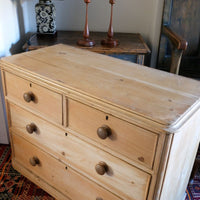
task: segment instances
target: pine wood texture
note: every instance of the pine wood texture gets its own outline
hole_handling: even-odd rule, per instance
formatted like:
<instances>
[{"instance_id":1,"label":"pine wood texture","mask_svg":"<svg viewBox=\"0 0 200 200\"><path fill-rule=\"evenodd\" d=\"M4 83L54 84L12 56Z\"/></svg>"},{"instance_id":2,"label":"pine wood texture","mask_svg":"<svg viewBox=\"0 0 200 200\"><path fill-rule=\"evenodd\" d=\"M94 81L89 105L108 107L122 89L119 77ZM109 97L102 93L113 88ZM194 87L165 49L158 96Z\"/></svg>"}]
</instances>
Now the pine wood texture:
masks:
<instances>
[{"instance_id":1,"label":"pine wood texture","mask_svg":"<svg viewBox=\"0 0 200 200\"><path fill-rule=\"evenodd\" d=\"M65 45L57 45L5 58L0 61L9 126L13 157L13 166L23 174L58 199L68 199L75 200L80 199L151 200L181 199L184 195L200 139L198 122L200 118L200 82L175 75L140 66L136 64L124 61ZM22 95L29 90L39 99L37 106L32 102L25 102ZM97 134L98 127L109 127L110 133L105 137L100 138ZM97 165L104 162L104 165Z\"/></svg>"},{"instance_id":2,"label":"pine wood texture","mask_svg":"<svg viewBox=\"0 0 200 200\"><path fill-rule=\"evenodd\" d=\"M6 89L7 97L16 99L16 101L20 102L25 106L29 107L34 110L38 111L42 115L48 116L51 120L56 122L57 123L62 124L62 96L43 87L38 86L38 85L9 73L5 73L6 87ZM26 102L23 97L24 93L29 92L29 91L33 93L34 97L33 101L29 102ZM48 107L46 106L48 103Z\"/></svg>"},{"instance_id":3,"label":"pine wood texture","mask_svg":"<svg viewBox=\"0 0 200 200\"><path fill-rule=\"evenodd\" d=\"M185 187L182 187L186 185L187 185L190 177L192 167L193 167L194 162L197 150L199 145L200 137L199 123L200 115L200 111L198 111L189 119L188 123L185 123L184 125L178 133L174 135L173 142L173 144L170 150L170 157L168 161L168 166L166 170L165 179L164 183L163 181L162 192L160 198L161 199L173 199L175 194L176 194L176 199L183 199L183 198L185 191ZM174 167L174 163L177 163L177 159L179 163L175 166ZM169 178L172 177L174 178Z\"/></svg>"},{"instance_id":4,"label":"pine wood texture","mask_svg":"<svg viewBox=\"0 0 200 200\"><path fill-rule=\"evenodd\" d=\"M123 155L127 157L143 164L152 169L155 153L156 147L157 145L158 135L149 132L143 129L121 120L117 118L85 105L75 101L69 99L68 104L68 111L69 109L68 118L68 122L69 128L76 131L81 134L83 134L88 137L98 142ZM111 135L107 139L103 140L98 137L97 133L97 129L105 124L111 129ZM93 119L95 115L95 120ZM141 143L143 144L141 147Z\"/></svg>"},{"instance_id":5,"label":"pine wood texture","mask_svg":"<svg viewBox=\"0 0 200 200\"><path fill-rule=\"evenodd\" d=\"M97 183L105 187L122 198L126 199L131 199L132 197L140 199L145 199L149 185L150 179L150 175L124 162L114 157L107 153L87 144L88 143L83 142L69 133L65 136L65 131L55 127L47 123L46 121L39 118L11 103L9 104L12 122L12 132L16 132L16 134L25 138L26 140L30 141L39 147L42 145L49 149L49 151L53 154L52 152L56 153L56 157L58 157L63 160L64 159L67 164L73 167L74 165L76 170L80 171L79 168L84 173L91 176L91 178L96 180ZM95 170L95 165L103 160L108 166L108 172L103 176L98 175ZM32 134L27 133L26 128L26 124L32 123L30 122L34 122L37 127L37 131ZM122 185L126 185L125 190L121 190ZM83 158L83 155L88 157L86 159Z\"/></svg>"},{"instance_id":6,"label":"pine wood texture","mask_svg":"<svg viewBox=\"0 0 200 200\"><path fill-rule=\"evenodd\" d=\"M80 175L75 171L70 168L71 167L63 164L64 163L59 162L46 153L40 150L33 145L27 141L14 134L12 136L14 147L14 156L15 154L14 160L19 163L27 169L37 175L46 182L51 184L51 186L55 188L62 193L66 195L71 199L79 199L88 200L92 200L100 197L104 199L108 199L119 200L119 198L112 194L95 184L94 184L86 178ZM29 159L37 155L39 160L39 164L35 166L32 166L29 161ZM26 151L23 150L26 149Z\"/></svg>"},{"instance_id":7,"label":"pine wood texture","mask_svg":"<svg viewBox=\"0 0 200 200\"><path fill-rule=\"evenodd\" d=\"M190 80L183 78L178 79L172 75L151 69L137 69L141 66L129 62L121 61L93 53L88 51L84 51L76 48L64 45L56 45L56 46L38 50L33 52L16 55L3 59L4 63L9 62L18 67L23 66L22 69L34 73L37 69L37 75L42 78L53 81L56 84L60 85L84 95L92 97L114 105L130 112L137 114L166 125L171 124L177 120L193 104L199 99L198 96L200 92L199 82ZM184 90L188 91L189 95L185 95ZM196 95L192 95L194 91ZM181 86L186 85L186 88ZM151 74L153 74L150 79Z\"/></svg>"}]
</instances>

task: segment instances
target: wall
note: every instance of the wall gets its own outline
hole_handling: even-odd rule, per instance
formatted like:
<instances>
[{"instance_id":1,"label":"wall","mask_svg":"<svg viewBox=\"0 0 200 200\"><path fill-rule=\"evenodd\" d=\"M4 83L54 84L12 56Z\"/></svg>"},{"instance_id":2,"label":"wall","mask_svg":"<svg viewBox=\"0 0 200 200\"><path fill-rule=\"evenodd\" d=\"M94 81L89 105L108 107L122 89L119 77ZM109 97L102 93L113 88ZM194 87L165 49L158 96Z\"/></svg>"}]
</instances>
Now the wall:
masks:
<instances>
[{"instance_id":1,"label":"wall","mask_svg":"<svg viewBox=\"0 0 200 200\"><path fill-rule=\"evenodd\" d=\"M163 0L116 0L116 4L114 6L114 14L113 21L114 31L119 32L131 32L135 33L137 32L141 33L145 40L153 51L153 55L151 65L153 68L155 65L160 32L160 27L162 16L162 12ZM83 30L85 21L85 4L83 0L53 0L56 7L57 23L57 30ZM110 14L110 5L108 0L92 0L89 6L89 29L92 31L107 31L108 29ZM35 33L36 29L34 6L39 0L33 0L31 1L27 1L27 11L29 14L26 20L29 21L29 30Z\"/></svg>"},{"instance_id":2,"label":"wall","mask_svg":"<svg viewBox=\"0 0 200 200\"><path fill-rule=\"evenodd\" d=\"M19 32L17 14L16 9L16 5L11 1L5 1L1 0L0 3L0 20L1 18L0 25L0 57L8 55L10 55L10 51L11 45L19 40ZM7 13L8 9L10 11L9 14Z\"/></svg>"},{"instance_id":3,"label":"wall","mask_svg":"<svg viewBox=\"0 0 200 200\"><path fill-rule=\"evenodd\" d=\"M28 31L29 26L28 24L24 24L24 19L23 8L25 11L26 7L26 1L14 0L0 0L0 57L6 56L20 52L21 52L23 43L25 40L25 35ZM26 25L26 29L25 31L25 27Z\"/></svg>"},{"instance_id":4,"label":"wall","mask_svg":"<svg viewBox=\"0 0 200 200\"><path fill-rule=\"evenodd\" d=\"M160 37L161 28L163 12L164 0L154 0L153 11L154 14L153 15L151 24L152 24L151 32L150 36L151 50L152 50L151 57L151 62L150 66L155 68L157 64L157 58L159 45Z\"/></svg>"},{"instance_id":5,"label":"wall","mask_svg":"<svg viewBox=\"0 0 200 200\"><path fill-rule=\"evenodd\" d=\"M19 31L17 14L16 9L16 4L11 1L6 1L0 0L0 57L7 56L11 54L10 50L13 43L16 43L19 39ZM5 112L3 101L2 88L2 84L0 84L0 143L8 143L8 137L6 124L5 119ZM0 81L1 83L1 78Z\"/></svg>"},{"instance_id":6,"label":"wall","mask_svg":"<svg viewBox=\"0 0 200 200\"><path fill-rule=\"evenodd\" d=\"M6 117L5 110L5 109L3 105L4 105L2 91L2 84L0 84L0 144L7 144L9 143L9 139L8 134L7 124L5 120L5 115ZM1 81L1 77L0 78L0 83ZM1 73L0 75L1 76Z\"/></svg>"},{"instance_id":7,"label":"wall","mask_svg":"<svg viewBox=\"0 0 200 200\"><path fill-rule=\"evenodd\" d=\"M25 11L26 7L26 1L14 0L0 0L0 58L4 56L9 56L9 55L21 52L23 43L24 43L26 39L25 35L28 31L29 26L28 24L24 24L24 17L23 8ZM8 143L8 137L6 124L5 119L5 112L3 98L1 85L0 83L0 143ZM1 79L0 78L0 82L1 84Z\"/></svg>"}]
</instances>

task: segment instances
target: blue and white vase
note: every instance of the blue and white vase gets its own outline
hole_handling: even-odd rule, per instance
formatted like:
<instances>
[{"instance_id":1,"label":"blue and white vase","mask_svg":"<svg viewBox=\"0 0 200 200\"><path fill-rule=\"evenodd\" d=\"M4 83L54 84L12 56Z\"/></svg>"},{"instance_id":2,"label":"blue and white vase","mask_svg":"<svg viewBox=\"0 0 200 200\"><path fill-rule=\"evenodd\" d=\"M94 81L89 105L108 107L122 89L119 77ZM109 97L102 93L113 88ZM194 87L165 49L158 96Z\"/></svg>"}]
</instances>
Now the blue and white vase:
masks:
<instances>
[{"instance_id":1,"label":"blue and white vase","mask_svg":"<svg viewBox=\"0 0 200 200\"><path fill-rule=\"evenodd\" d=\"M55 34L56 32L56 12L55 7L51 0L39 0L39 4L38 2L35 6L36 17L37 31L38 34Z\"/></svg>"}]
</instances>

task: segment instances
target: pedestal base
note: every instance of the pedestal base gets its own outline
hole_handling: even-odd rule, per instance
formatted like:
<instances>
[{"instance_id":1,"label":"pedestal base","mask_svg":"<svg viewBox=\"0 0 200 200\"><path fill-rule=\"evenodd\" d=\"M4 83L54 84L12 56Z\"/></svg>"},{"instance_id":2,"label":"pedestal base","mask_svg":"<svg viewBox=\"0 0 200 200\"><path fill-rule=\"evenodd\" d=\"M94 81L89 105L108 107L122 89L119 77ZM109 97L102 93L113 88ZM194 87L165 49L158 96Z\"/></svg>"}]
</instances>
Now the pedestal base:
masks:
<instances>
[{"instance_id":1,"label":"pedestal base","mask_svg":"<svg viewBox=\"0 0 200 200\"><path fill-rule=\"evenodd\" d=\"M119 45L119 41L116 39L112 39L109 38L102 40L101 43L103 46L112 47L118 46Z\"/></svg>"},{"instance_id":2,"label":"pedestal base","mask_svg":"<svg viewBox=\"0 0 200 200\"><path fill-rule=\"evenodd\" d=\"M81 46L90 47L95 46L95 41L94 41L90 39L81 39L76 43Z\"/></svg>"},{"instance_id":3,"label":"pedestal base","mask_svg":"<svg viewBox=\"0 0 200 200\"><path fill-rule=\"evenodd\" d=\"M42 38L40 39L45 38L51 38L49 39L53 38L56 38L57 36L57 31L53 32L55 33L46 33L40 34L42 33L37 32L37 38Z\"/></svg>"}]
</instances>

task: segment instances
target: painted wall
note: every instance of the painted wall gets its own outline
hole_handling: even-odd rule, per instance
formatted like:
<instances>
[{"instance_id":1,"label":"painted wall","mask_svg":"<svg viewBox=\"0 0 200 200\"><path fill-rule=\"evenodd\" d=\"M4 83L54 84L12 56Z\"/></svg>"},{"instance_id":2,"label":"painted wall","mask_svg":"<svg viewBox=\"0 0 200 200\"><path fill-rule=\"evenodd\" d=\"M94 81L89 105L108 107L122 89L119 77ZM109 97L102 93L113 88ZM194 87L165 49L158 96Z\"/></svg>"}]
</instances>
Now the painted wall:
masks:
<instances>
[{"instance_id":1,"label":"painted wall","mask_svg":"<svg viewBox=\"0 0 200 200\"><path fill-rule=\"evenodd\" d=\"M0 144L7 144L9 143L8 130L7 126L5 109L3 100L2 89L2 84L0 84ZM0 83L1 81L1 73L0 75Z\"/></svg>"},{"instance_id":2,"label":"painted wall","mask_svg":"<svg viewBox=\"0 0 200 200\"><path fill-rule=\"evenodd\" d=\"M8 55L10 55L10 49L12 44L17 42L19 39L19 34L18 19L16 9L16 4L11 1L6 1L0 0L0 41L0 57ZM8 13L9 10L9 15Z\"/></svg>"},{"instance_id":3,"label":"painted wall","mask_svg":"<svg viewBox=\"0 0 200 200\"><path fill-rule=\"evenodd\" d=\"M28 31L29 25L24 23L24 11L22 10L27 10L26 7L26 1L14 0L0 0L0 58L6 56L21 52L22 50L22 46L24 43L26 39L25 35ZM0 85L0 143L8 143L8 137L5 116L5 111L2 92L2 85L1 83ZM1 80L0 78L0 84Z\"/></svg>"},{"instance_id":4,"label":"painted wall","mask_svg":"<svg viewBox=\"0 0 200 200\"><path fill-rule=\"evenodd\" d=\"M14 0L0 0L0 57L6 56L20 52L22 49L23 42L25 42L25 34L28 32L29 24L24 24L24 13L27 9L26 1Z\"/></svg>"},{"instance_id":5,"label":"painted wall","mask_svg":"<svg viewBox=\"0 0 200 200\"><path fill-rule=\"evenodd\" d=\"M16 43L19 39L19 33L18 20L16 8L16 3L17 2L0 0L0 57L11 55L11 52L12 44ZM6 124L5 119L5 113L2 91L2 84L0 84L0 143L8 143L8 137Z\"/></svg>"},{"instance_id":6,"label":"painted wall","mask_svg":"<svg viewBox=\"0 0 200 200\"><path fill-rule=\"evenodd\" d=\"M125 32L140 33L153 51L153 55L151 64L154 68L155 64L157 51L160 32L160 27L162 16L162 12L163 0L116 0L116 4L114 6L114 14L113 21L114 31L119 32ZM57 26L57 30L83 30L85 21L85 4L83 0L53 0L56 7L56 12L57 18L56 22ZM89 6L89 29L92 31L106 31L108 30L110 14L110 5L108 0L92 0ZM27 19L25 20L29 22L29 30L35 33L36 29L34 6L39 0L33 0L31 1L27 1L27 11L29 14Z\"/></svg>"}]
</instances>

